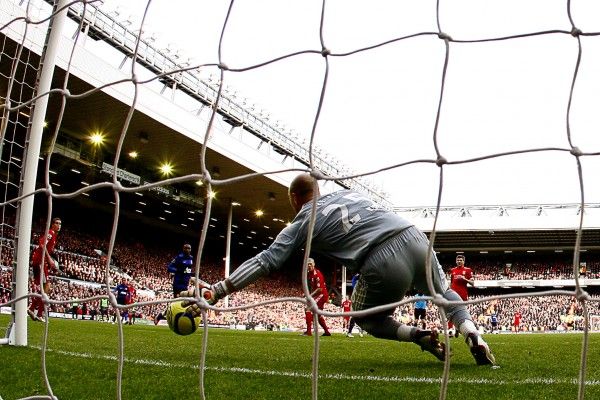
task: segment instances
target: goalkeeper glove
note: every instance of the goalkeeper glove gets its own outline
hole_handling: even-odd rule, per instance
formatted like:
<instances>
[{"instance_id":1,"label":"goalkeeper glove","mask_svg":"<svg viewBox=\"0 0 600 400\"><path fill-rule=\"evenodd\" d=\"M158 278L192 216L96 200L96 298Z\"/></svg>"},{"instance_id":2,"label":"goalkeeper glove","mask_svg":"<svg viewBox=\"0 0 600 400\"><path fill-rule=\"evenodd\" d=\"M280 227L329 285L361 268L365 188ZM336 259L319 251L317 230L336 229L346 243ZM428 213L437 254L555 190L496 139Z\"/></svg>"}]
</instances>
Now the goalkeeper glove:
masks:
<instances>
[{"instance_id":1,"label":"goalkeeper glove","mask_svg":"<svg viewBox=\"0 0 600 400\"><path fill-rule=\"evenodd\" d=\"M217 301L226 296L230 294L224 281L220 281L212 285L209 284L203 281L199 281L200 290L200 294L209 305L214 305Z\"/></svg>"},{"instance_id":2,"label":"goalkeeper glove","mask_svg":"<svg viewBox=\"0 0 600 400\"><path fill-rule=\"evenodd\" d=\"M211 290L211 285L201 280L199 282L200 295L205 299L209 305L215 304L218 300ZM201 308L198 303L190 301L184 301L181 306L186 307L186 313L191 314L194 318L201 316ZM179 297L195 297L195 287L186 291L180 292ZM195 281L189 282L195 285Z\"/></svg>"},{"instance_id":3,"label":"goalkeeper glove","mask_svg":"<svg viewBox=\"0 0 600 400\"><path fill-rule=\"evenodd\" d=\"M201 297L203 297L209 305L214 305L219 299L219 298L216 293L212 287L208 287L210 288L202 288L200 292L201 293Z\"/></svg>"},{"instance_id":4,"label":"goalkeeper glove","mask_svg":"<svg viewBox=\"0 0 600 400\"><path fill-rule=\"evenodd\" d=\"M189 301L183 301L182 306L186 307L186 313L191 314L195 318L201 316L202 309L198 303ZM212 289L204 287L199 290L201 295L209 305L214 305L218 300L218 299ZM194 290L188 290L180 293L180 297L194 297Z\"/></svg>"},{"instance_id":5,"label":"goalkeeper glove","mask_svg":"<svg viewBox=\"0 0 600 400\"><path fill-rule=\"evenodd\" d=\"M60 265L58 260L53 260L54 264L54 269L58 272L62 271L60 269Z\"/></svg>"}]
</instances>

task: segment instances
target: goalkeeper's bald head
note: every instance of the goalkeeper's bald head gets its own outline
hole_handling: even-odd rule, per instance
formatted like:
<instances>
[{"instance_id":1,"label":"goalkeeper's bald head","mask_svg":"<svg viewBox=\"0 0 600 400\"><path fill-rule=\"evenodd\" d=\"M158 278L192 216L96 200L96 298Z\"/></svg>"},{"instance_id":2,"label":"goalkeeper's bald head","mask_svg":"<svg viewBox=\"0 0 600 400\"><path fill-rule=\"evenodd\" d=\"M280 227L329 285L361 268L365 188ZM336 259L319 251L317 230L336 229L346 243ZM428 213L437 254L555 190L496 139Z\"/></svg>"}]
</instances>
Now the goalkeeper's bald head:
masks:
<instances>
[{"instance_id":1,"label":"goalkeeper's bald head","mask_svg":"<svg viewBox=\"0 0 600 400\"><path fill-rule=\"evenodd\" d=\"M308 173L304 173L297 176L290 185L289 194L290 203L296 212L299 212L303 205L309 201L311 201L315 195L319 197L319 190L317 180Z\"/></svg>"}]
</instances>

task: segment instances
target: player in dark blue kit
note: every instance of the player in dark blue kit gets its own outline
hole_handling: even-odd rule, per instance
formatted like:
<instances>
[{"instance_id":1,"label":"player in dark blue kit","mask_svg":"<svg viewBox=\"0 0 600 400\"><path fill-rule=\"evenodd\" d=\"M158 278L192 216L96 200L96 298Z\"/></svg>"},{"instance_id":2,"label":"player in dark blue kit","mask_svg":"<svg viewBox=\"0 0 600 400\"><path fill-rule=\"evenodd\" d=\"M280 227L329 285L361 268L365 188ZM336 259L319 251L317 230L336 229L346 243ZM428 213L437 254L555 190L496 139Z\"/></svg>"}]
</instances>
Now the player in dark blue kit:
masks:
<instances>
[{"instance_id":1,"label":"player in dark blue kit","mask_svg":"<svg viewBox=\"0 0 600 400\"><path fill-rule=\"evenodd\" d=\"M352 332L356 323L355 317L351 317L349 323L348 330L346 335L351 338L353 337ZM351 283L353 290L357 283L359 278L360 278L360 273L357 273L353 275ZM359 326L358 325L359 332L359 336L363 338L363 329Z\"/></svg>"},{"instance_id":2,"label":"player in dark blue kit","mask_svg":"<svg viewBox=\"0 0 600 400\"><path fill-rule=\"evenodd\" d=\"M173 293L174 297L178 297L179 293L188 289L189 282L193 272L193 258L191 254L191 245L186 243L183 247L183 252L178 254L171 262L167 268L168 272L173 275Z\"/></svg>"},{"instance_id":3,"label":"player in dark blue kit","mask_svg":"<svg viewBox=\"0 0 600 400\"><path fill-rule=\"evenodd\" d=\"M492 333L498 333L498 316L496 312L495 311L491 313L490 318L491 327Z\"/></svg>"},{"instance_id":4,"label":"player in dark blue kit","mask_svg":"<svg viewBox=\"0 0 600 400\"><path fill-rule=\"evenodd\" d=\"M117 304L121 305L125 305L129 304L130 295L130 291L128 283L126 279L122 279L121 283L114 288L112 292L115 292ZM128 318L128 311L124 310L121 314L122 317L126 322ZM117 313L116 310L113 316L113 323L116 319Z\"/></svg>"},{"instance_id":5,"label":"player in dark blue kit","mask_svg":"<svg viewBox=\"0 0 600 400\"><path fill-rule=\"evenodd\" d=\"M189 243L185 243L183 247L183 251L176 256L170 263L167 268L167 270L173 277L173 298L179 297L179 293L187 290L193 273L194 262L191 253L191 246ZM165 319L164 312L160 312L154 319L155 326L161 319Z\"/></svg>"}]
</instances>

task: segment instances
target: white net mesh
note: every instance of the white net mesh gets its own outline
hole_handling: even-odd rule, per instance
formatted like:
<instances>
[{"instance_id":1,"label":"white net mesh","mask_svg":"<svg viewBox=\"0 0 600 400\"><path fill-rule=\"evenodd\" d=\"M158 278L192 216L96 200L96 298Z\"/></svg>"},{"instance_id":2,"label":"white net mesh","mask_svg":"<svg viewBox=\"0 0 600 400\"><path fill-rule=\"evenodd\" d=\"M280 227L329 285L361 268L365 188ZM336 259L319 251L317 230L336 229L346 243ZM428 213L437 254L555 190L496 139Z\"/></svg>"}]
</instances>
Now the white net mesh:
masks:
<instances>
[{"instance_id":1,"label":"white net mesh","mask_svg":"<svg viewBox=\"0 0 600 400\"><path fill-rule=\"evenodd\" d=\"M103 285L95 296L76 299L59 299L40 294L45 305L90 302L108 298L113 310L166 303L162 299L125 306L118 305L110 289L113 279L119 277L110 268L120 221L120 204L123 194L159 190L180 183L202 181L207 191L247 181L257 175L275 175L308 170L324 184L335 182L366 192L385 207L392 206L364 177L384 175L390 171L425 164L437 167L438 184L434 185L437 207L430 241L435 246L437 217L445 188L446 171L491 160L509 160L513 156L551 153L570 156L574 164L572 176L577 182L581 210L585 210L584 160L600 154L590 148L579 147L572 134L572 108L579 83L578 76L585 51L585 40L598 34L580 30L571 15L571 2L564 6L565 28L548 27L544 30L476 39L459 39L444 31L443 17L446 10L438 4L430 10L437 22L435 30L416 31L341 51L329 50L326 32L330 16L324 1L322 12L312 22L322 44L319 49L284 51L278 56L266 55L263 62L246 65L231 65L223 55L230 21L239 6L232 1L222 20L222 31L216 59L197 64L181 60L179 55L162 53L152 46L152 40L140 34L144 29L143 21L137 26L118 23L107 13L100 10L95 1L61 2L59 6L40 1L18 2L2 0L1 98L2 102L2 180L4 190L1 228L3 265L12 268L19 237L27 237L31 227L31 211L18 206L31 200L35 187L26 185L25 162L36 170L46 106L41 103L51 95L61 99L52 108L55 120L45 157L44 182L38 182L36 193L47 198L46 231L50 226L54 201L84 196L94 191L111 190L114 200L114 220L104 261ZM461 102L447 101L446 89L456 84L451 75L465 73L452 70L452 51L461 52L469 45L489 55L482 44L499 47L507 43L519 43L524 38L561 36L561 45L568 46L573 65L562 72L569 77L562 100L563 110L562 145L529 143L524 137L521 145L497 152L481 154L473 144L469 157L458 159L445 153L443 143L450 139L439 137L448 106L450 113L460 113ZM356 173L318 152L314 145L320 137L319 121L326 118L330 106L327 101L328 84L337 78L333 66L339 60L354 57L361 62L399 44L410 43L424 37L439 40L445 50L436 65L417 66L439 70L434 112L429 122L423 124L424 135L417 133L411 135L432 141L434 157L427 156L406 160L392 158L388 164ZM211 143L216 125L225 121L231 125L230 134L240 126L271 145L284 156L283 167L239 174L220 181L218 171L207 165L207 146L201 145L195 173L151 182L138 181L119 166L124 162L125 142L137 107L143 107L146 87L176 96L183 94L207 120L201 143ZM87 186L74 192L61 192L53 182L50 166L53 153L71 151L68 144L57 144L63 115L73 105L99 91L112 88L128 102L128 108L120 114L119 131L114 147L115 159L102 169L111 175L111 180ZM305 148L275 124L269 125L255 118L256 114L251 106L239 101L226 89L227 80L237 74L248 74L296 59L301 56L318 58L317 75L322 82L314 110L310 137ZM556 295L575 296L583 310L584 330L579 380L579 398L584 398L589 323L597 324L597 317L589 318L587 307L593 300L579 284L579 252L585 213L580 212L578 222L573 263L575 290L550 290L533 294L528 292L474 299L468 302L475 307L483 303L501 299ZM111 51L122 56L121 66L99 78L90 90L75 90L83 86L71 85L71 72L85 70L87 59L78 56L84 41L101 39L111 44ZM205 307L227 313L280 302L305 303L302 297L285 297L237 307ZM201 260L211 221L212 198L208 196L196 259ZM313 356L313 399L318 397L319 342L317 338ZM117 379L119 399L124 358L122 321L119 318L119 371ZM0 305L22 304L24 298L33 298L40 295L28 293L20 297L18 289L4 287L0 290L13 294L11 300ZM450 364L447 359L442 379L440 398L446 398ZM205 328L200 373L203 394L205 352L209 332ZM64 41L60 33L64 26L71 28L76 24L71 41ZM441 309L448 304L439 295L429 298ZM313 311L327 316L340 317L340 312L318 311L312 303ZM30 228L23 234L15 234L16 225ZM407 299L394 305L402 307L415 299ZM48 393L52 397L52 388L45 374ZM64 71L54 74L54 62ZM17 258L17 262L27 266L29 260ZM490 91L484 87L481 96L490 96ZM16 282L27 282L27 277L18 276ZM411 96L397 101L402 107ZM294 158L304 161L309 167L294 162ZM22 225L21 218L29 218L29 224ZM377 312L379 308L351 315ZM43 68L51 75L44 81ZM199 264L196 264L196 278L200 276ZM203 75L205 71L212 71L210 78ZM447 324L442 314L442 327ZM341 130L348 121L339 124ZM46 351L46 339L41 354ZM473 96L478 92L470 87Z\"/></svg>"}]
</instances>

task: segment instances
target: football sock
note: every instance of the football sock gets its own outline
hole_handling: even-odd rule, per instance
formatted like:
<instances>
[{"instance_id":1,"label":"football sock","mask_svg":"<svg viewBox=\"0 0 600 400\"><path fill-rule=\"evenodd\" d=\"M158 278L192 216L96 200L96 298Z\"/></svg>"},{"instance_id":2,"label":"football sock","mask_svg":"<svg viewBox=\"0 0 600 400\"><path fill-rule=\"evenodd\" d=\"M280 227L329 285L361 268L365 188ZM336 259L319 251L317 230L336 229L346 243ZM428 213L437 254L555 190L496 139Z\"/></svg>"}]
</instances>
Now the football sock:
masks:
<instances>
[{"instance_id":1,"label":"football sock","mask_svg":"<svg viewBox=\"0 0 600 400\"><path fill-rule=\"evenodd\" d=\"M305 316L306 324L307 327L306 332L310 333L313 329L312 322L313 324L313 316L311 312L305 312Z\"/></svg>"},{"instance_id":2,"label":"football sock","mask_svg":"<svg viewBox=\"0 0 600 400\"><path fill-rule=\"evenodd\" d=\"M323 316L319 316L318 321L321 327L323 328L326 333L329 333L329 331L324 318Z\"/></svg>"},{"instance_id":3,"label":"football sock","mask_svg":"<svg viewBox=\"0 0 600 400\"><path fill-rule=\"evenodd\" d=\"M32 306L34 301L35 303L35 305L33 309L34 311L37 310L37 315L38 317L42 317L44 312L44 305L42 299L37 297L33 299L32 304Z\"/></svg>"},{"instance_id":4,"label":"football sock","mask_svg":"<svg viewBox=\"0 0 600 400\"><path fill-rule=\"evenodd\" d=\"M473 333L479 337L479 333L473 321L469 320L466 320L460 325L459 329L462 335L466 338L469 333Z\"/></svg>"},{"instance_id":5,"label":"football sock","mask_svg":"<svg viewBox=\"0 0 600 400\"><path fill-rule=\"evenodd\" d=\"M34 311L38 310L37 309L37 304L39 299L40 298L34 297L31 299L31 303L29 307L29 310Z\"/></svg>"}]
</instances>

